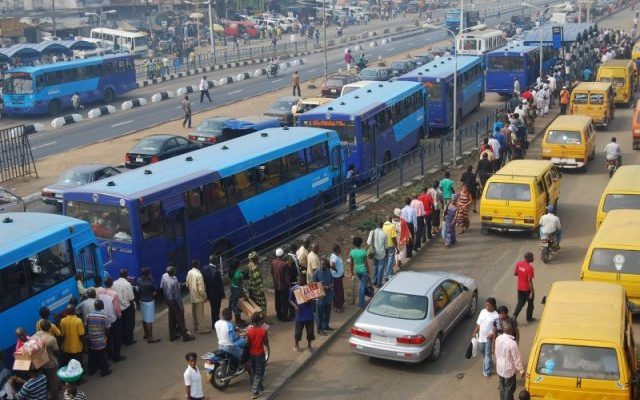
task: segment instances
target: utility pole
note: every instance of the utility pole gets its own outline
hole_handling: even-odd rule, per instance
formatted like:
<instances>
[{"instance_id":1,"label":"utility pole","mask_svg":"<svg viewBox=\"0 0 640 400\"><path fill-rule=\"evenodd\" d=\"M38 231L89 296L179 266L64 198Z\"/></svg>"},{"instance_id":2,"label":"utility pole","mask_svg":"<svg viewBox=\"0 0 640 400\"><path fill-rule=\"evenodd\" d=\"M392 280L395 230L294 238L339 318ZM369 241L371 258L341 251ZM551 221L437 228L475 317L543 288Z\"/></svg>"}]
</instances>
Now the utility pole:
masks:
<instances>
[{"instance_id":1,"label":"utility pole","mask_svg":"<svg viewBox=\"0 0 640 400\"><path fill-rule=\"evenodd\" d=\"M57 36L56 21L55 4L55 0L52 0L52 22L53 36Z\"/></svg>"},{"instance_id":2,"label":"utility pole","mask_svg":"<svg viewBox=\"0 0 640 400\"><path fill-rule=\"evenodd\" d=\"M326 7L325 0L323 0L322 4L323 4L322 22L324 39L324 75L326 81L328 74L327 50L327 40L326 19Z\"/></svg>"}]
</instances>

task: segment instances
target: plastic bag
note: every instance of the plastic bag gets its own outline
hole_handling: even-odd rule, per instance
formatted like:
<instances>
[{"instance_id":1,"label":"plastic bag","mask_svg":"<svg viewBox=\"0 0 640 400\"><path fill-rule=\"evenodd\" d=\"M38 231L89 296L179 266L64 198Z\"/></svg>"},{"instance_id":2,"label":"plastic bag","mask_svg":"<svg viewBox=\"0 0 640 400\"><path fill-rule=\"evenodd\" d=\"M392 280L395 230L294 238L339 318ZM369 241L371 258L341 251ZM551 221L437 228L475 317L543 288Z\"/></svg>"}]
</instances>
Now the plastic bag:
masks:
<instances>
[{"instance_id":1,"label":"plastic bag","mask_svg":"<svg viewBox=\"0 0 640 400\"><path fill-rule=\"evenodd\" d=\"M474 358L477 356L478 352L478 341L477 337L473 337L471 340L472 351L471 354L472 358Z\"/></svg>"}]
</instances>

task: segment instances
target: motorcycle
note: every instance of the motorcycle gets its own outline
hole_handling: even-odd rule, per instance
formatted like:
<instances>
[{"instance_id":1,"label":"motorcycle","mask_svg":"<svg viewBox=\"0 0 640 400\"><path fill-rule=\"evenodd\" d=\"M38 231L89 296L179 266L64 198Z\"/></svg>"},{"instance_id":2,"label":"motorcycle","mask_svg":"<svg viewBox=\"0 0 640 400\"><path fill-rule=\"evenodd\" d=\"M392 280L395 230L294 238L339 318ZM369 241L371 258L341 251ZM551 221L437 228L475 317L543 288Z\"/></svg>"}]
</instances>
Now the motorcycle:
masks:
<instances>
[{"instance_id":1,"label":"motorcycle","mask_svg":"<svg viewBox=\"0 0 640 400\"><path fill-rule=\"evenodd\" d=\"M606 167L608 171L610 179L613 176L616 171L618 167L618 161L616 160L606 160Z\"/></svg>"},{"instance_id":2,"label":"motorcycle","mask_svg":"<svg viewBox=\"0 0 640 400\"><path fill-rule=\"evenodd\" d=\"M550 235L541 235L539 245L540 249L540 253L543 263L548 264L552 255L559 249L557 237L554 233Z\"/></svg>"},{"instance_id":3,"label":"motorcycle","mask_svg":"<svg viewBox=\"0 0 640 400\"><path fill-rule=\"evenodd\" d=\"M242 366L239 360L235 360L231 354L223 350L219 350L205 354L201 357L204 361L204 366L207 376L207 380L211 382L212 386L218 390L223 390L227 388L233 378L235 378L246 372L248 372L252 381L252 376L250 367L246 364ZM265 355L265 366L270 356L270 346L264 345Z\"/></svg>"},{"instance_id":4,"label":"motorcycle","mask_svg":"<svg viewBox=\"0 0 640 400\"><path fill-rule=\"evenodd\" d=\"M267 77L275 77L277 76L278 68L279 70L278 64L272 63L270 63L267 67L266 72L267 70Z\"/></svg>"},{"instance_id":5,"label":"motorcycle","mask_svg":"<svg viewBox=\"0 0 640 400\"><path fill-rule=\"evenodd\" d=\"M343 30L344 29L340 28L336 31L336 36L337 38L341 38L343 35Z\"/></svg>"}]
</instances>

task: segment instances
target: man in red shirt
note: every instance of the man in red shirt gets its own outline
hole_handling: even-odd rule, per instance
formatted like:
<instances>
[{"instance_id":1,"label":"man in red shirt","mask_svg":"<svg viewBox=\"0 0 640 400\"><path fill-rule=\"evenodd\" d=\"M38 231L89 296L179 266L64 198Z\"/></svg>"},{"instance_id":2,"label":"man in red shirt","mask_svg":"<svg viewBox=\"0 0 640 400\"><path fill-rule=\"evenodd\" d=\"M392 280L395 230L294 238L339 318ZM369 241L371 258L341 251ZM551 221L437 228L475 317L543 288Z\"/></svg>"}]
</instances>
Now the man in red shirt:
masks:
<instances>
[{"instance_id":1,"label":"man in red shirt","mask_svg":"<svg viewBox=\"0 0 640 400\"><path fill-rule=\"evenodd\" d=\"M518 262L515 267L514 276L517 276L517 304L514 311L513 318L517 319L518 315L524 306L525 302L527 305L526 316L527 322L532 322L536 320L533 318L534 300L534 285L533 287L534 270L531 264L534 260L534 255L530 252L526 252L524 255L524 260Z\"/></svg>"},{"instance_id":2,"label":"man in red shirt","mask_svg":"<svg viewBox=\"0 0 640 400\"><path fill-rule=\"evenodd\" d=\"M430 241L432 238L432 223L433 213L434 201L432 197L428 192L429 188L424 186L423 192L418 198L423 204L425 212L425 216L426 228L423 232L423 237L426 231L426 236ZM423 240L426 243L427 240L424 237Z\"/></svg>"},{"instance_id":3,"label":"man in red shirt","mask_svg":"<svg viewBox=\"0 0 640 400\"><path fill-rule=\"evenodd\" d=\"M263 323L263 319L261 313L256 313L252 315L252 324L248 329L246 333L246 339L245 346L248 346L248 351L253 375L252 390L252 398L255 399L259 397L264 390L263 384L266 362L265 352L264 347L269 345L268 335L267 330Z\"/></svg>"}]
</instances>

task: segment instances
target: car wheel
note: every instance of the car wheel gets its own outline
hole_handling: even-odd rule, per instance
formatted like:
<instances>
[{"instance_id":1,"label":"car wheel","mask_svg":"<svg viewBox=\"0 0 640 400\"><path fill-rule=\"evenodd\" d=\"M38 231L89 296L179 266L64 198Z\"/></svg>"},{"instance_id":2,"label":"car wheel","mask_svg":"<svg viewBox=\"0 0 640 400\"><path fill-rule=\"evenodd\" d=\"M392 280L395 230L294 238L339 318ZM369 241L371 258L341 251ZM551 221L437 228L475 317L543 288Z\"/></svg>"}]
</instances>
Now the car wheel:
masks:
<instances>
[{"instance_id":1,"label":"car wheel","mask_svg":"<svg viewBox=\"0 0 640 400\"><path fill-rule=\"evenodd\" d=\"M471 300L467 314L467 318L472 318L475 314L477 307L478 296L477 292L474 292Z\"/></svg>"},{"instance_id":2,"label":"car wheel","mask_svg":"<svg viewBox=\"0 0 640 400\"><path fill-rule=\"evenodd\" d=\"M435 361L439 358L441 354L442 336L443 335L439 334L438 335L434 341L434 342L431 353L429 357L430 361Z\"/></svg>"}]
</instances>

